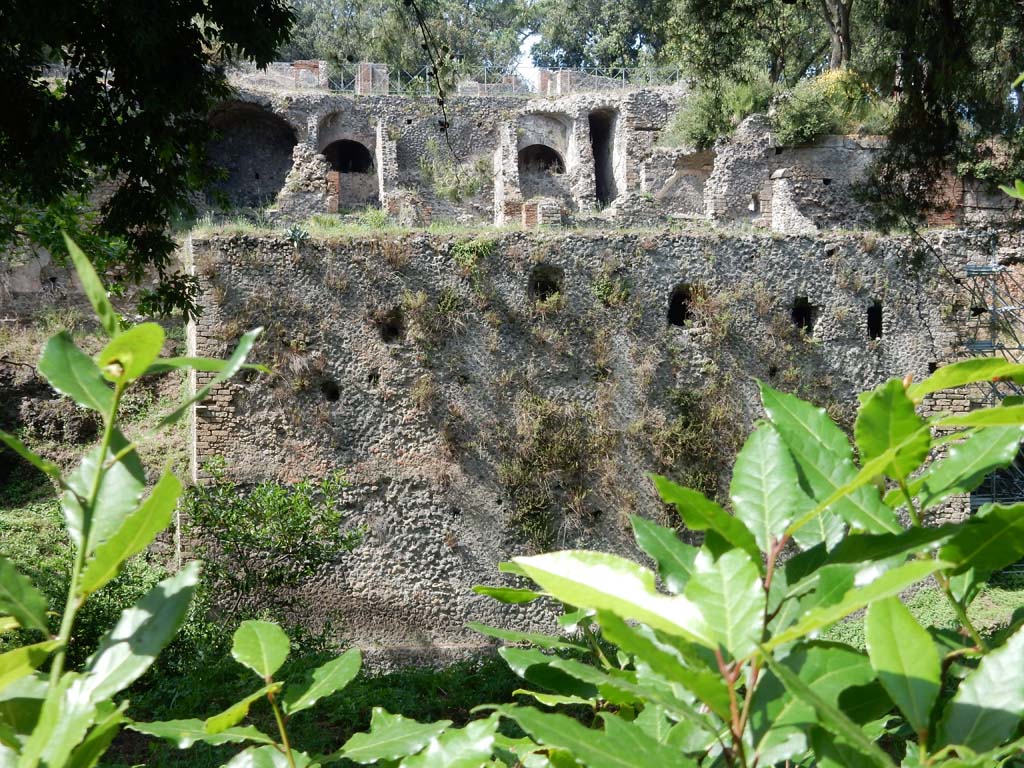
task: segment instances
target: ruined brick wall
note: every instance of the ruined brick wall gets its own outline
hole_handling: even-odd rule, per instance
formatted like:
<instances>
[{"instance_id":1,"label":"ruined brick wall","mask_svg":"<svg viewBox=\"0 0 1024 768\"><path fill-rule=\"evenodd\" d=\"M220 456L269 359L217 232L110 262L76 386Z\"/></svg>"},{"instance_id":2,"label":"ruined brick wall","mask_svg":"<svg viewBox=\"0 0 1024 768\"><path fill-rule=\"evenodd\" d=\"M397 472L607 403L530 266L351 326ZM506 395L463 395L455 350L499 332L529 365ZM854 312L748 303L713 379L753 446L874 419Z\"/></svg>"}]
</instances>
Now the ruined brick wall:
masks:
<instances>
[{"instance_id":1,"label":"ruined brick wall","mask_svg":"<svg viewBox=\"0 0 1024 768\"><path fill-rule=\"evenodd\" d=\"M332 621L366 646L444 655L482 642L463 626L468 619L527 626L544 618L517 608L501 607L470 592L472 583L497 580L497 562L536 547L507 474L534 402L580 411L594 443L582 498L561 497L543 513L554 546L586 546L631 553L627 515L661 516L664 512L644 474L654 468L684 480L658 447L674 417L672 393L689 392L727 409L748 425L759 415L753 376L808 396L839 414L852 414L856 393L895 375L925 376L931 367L961 356L957 332L967 312L956 286L910 239L859 235L792 237L661 232L644 235L503 233L473 268L454 262L453 246L468 240L417 233L377 239L351 238L300 245L276 238L213 237L191 241L197 273L202 276L204 312L192 333L195 354L223 355L247 326L266 326L255 356L275 367L275 375L224 384L195 419L195 462L222 454L239 480L297 479L345 467L354 483L347 496L353 522L368 528L366 543L303 588L300 609L314 624ZM950 231L933 243L953 270L992 259L991 241L980 235ZM702 286L709 302L691 327L677 327L666 322L670 296L679 285ZM794 301L802 296L815 309L812 334L796 332L790 317ZM871 339L865 313L874 301L883 302L883 336ZM607 304L601 286L612 277L628 287L625 297ZM557 283L557 300L538 301L539 274Z\"/></svg>"}]
</instances>

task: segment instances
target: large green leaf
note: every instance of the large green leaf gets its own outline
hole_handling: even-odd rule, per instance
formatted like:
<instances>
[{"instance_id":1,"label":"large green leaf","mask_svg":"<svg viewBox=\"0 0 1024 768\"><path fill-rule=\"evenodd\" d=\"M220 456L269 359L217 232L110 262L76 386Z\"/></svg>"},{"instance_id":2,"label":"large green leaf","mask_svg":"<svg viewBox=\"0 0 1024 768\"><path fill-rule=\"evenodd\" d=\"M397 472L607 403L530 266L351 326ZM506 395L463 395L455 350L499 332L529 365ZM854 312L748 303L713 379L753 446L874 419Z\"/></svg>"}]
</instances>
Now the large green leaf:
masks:
<instances>
[{"instance_id":1,"label":"large green leaf","mask_svg":"<svg viewBox=\"0 0 1024 768\"><path fill-rule=\"evenodd\" d=\"M0 690L8 685L22 677L29 675L48 658L50 653L59 644L55 641L50 640L38 643L19 647L4 653L0 654Z\"/></svg>"},{"instance_id":2,"label":"large green leaf","mask_svg":"<svg viewBox=\"0 0 1024 768\"><path fill-rule=\"evenodd\" d=\"M940 368L923 381L910 387L907 393L912 400L919 401L927 395L941 390L956 388L972 383L1002 379L1024 379L1024 366L999 358L973 358L948 365Z\"/></svg>"},{"instance_id":3,"label":"large green leaf","mask_svg":"<svg viewBox=\"0 0 1024 768\"><path fill-rule=\"evenodd\" d=\"M61 476L61 469L57 464L38 455L32 451L21 441L15 436L0 430L0 440L21 457L53 479L59 481Z\"/></svg>"},{"instance_id":4,"label":"large green leaf","mask_svg":"<svg viewBox=\"0 0 1024 768\"><path fill-rule=\"evenodd\" d=\"M977 579L983 580L993 572L1017 561L1024 555L1024 504L1004 505L997 504L984 506L978 514L959 526L958 531L940 550L940 558L958 565L953 573L962 573L973 568Z\"/></svg>"},{"instance_id":5,"label":"large green leaf","mask_svg":"<svg viewBox=\"0 0 1024 768\"><path fill-rule=\"evenodd\" d=\"M368 764L383 760L394 760L415 754L451 725L451 721L445 720L428 723L420 723L402 716L389 714L384 708L374 707L372 711L370 729L369 733L358 733L351 736L336 754L337 757L343 757L360 764Z\"/></svg>"},{"instance_id":6,"label":"large green leaf","mask_svg":"<svg viewBox=\"0 0 1024 768\"><path fill-rule=\"evenodd\" d=\"M62 331L49 339L39 363L38 369L54 389L72 399L79 405L101 413L106 417L110 412L113 405L114 392L104 378L101 372L92 359L78 348L67 331Z\"/></svg>"},{"instance_id":7,"label":"large green leaf","mask_svg":"<svg viewBox=\"0 0 1024 768\"><path fill-rule=\"evenodd\" d=\"M79 673L70 672L64 674L49 690L40 712L38 720L24 745L19 766L65 766L72 751L83 739L97 714L97 701L85 687L83 678Z\"/></svg>"},{"instance_id":8,"label":"large green leaf","mask_svg":"<svg viewBox=\"0 0 1024 768\"><path fill-rule=\"evenodd\" d=\"M922 509L936 506L951 495L968 493L976 488L991 472L1009 465L1017 455L1019 443L1024 435L1024 427L992 427L983 429L967 438L964 442L952 446L947 457L930 465L928 469L912 486L920 501Z\"/></svg>"},{"instance_id":9,"label":"large green leaf","mask_svg":"<svg viewBox=\"0 0 1024 768\"><path fill-rule=\"evenodd\" d=\"M117 315L107 297L107 293L103 285L89 260L77 245L65 233L64 240L74 265L84 292L92 305L99 321L107 335L112 338L119 333L120 325Z\"/></svg>"},{"instance_id":10,"label":"large green leaf","mask_svg":"<svg viewBox=\"0 0 1024 768\"><path fill-rule=\"evenodd\" d=\"M259 620L248 620L242 622L234 634L231 652L234 659L252 670L262 678L269 680L285 661L289 653L290 643L287 635L276 623Z\"/></svg>"},{"instance_id":11,"label":"large green leaf","mask_svg":"<svg viewBox=\"0 0 1024 768\"><path fill-rule=\"evenodd\" d=\"M974 427L1011 426L1024 424L1024 405L1008 405L1004 404L997 407L990 407L952 415L941 418L933 423L937 427Z\"/></svg>"},{"instance_id":12,"label":"large green leaf","mask_svg":"<svg viewBox=\"0 0 1024 768\"><path fill-rule=\"evenodd\" d=\"M756 561L760 559L760 554L754 537L742 522L728 513L720 506L697 491L680 486L659 475L652 475L653 481L663 501L675 505L685 524L693 530L714 532L730 544L745 551Z\"/></svg>"},{"instance_id":13,"label":"large green leaf","mask_svg":"<svg viewBox=\"0 0 1024 768\"><path fill-rule=\"evenodd\" d=\"M898 598L892 597L872 603L868 609L865 621L865 636L869 657L882 685L917 734L922 744L926 743L931 713L941 688L941 666L938 654L931 636L918 622Z\"/></svg>"},{"instance_id":14,"label":"large green leaf","mask_svg":"<svg viewBox=\"0 0 1024 768\"><path fill-rule=\"evenodd\" d=\"M156 360L145 370L145 375L162 373L182 369L218 373L223 371L229 364L228 360L216 358L190 357L171 357ZM242 367L248 370L255 370L265 373L270 373L270 369L260 364L246 364Z\"/></svg>"},{"instance_id":15,"label":"large green leaf","mask_svg":"<svg viewBox=\"0 0 1024 768\"><path fill-rule=\"evenodd\" d=\"M118 622L101 640L96 650L87 660L84 686L90 698L94 702L110 698L130 685L146 671L177 631L183 621L199 580L199 563L190 563L175 575L160 582L133 606L123 611Z\"/></svg>"},{"instance_id":16,"label":"large green leaf","mask_svg":"<svg viewBox=\"0 0 1024 768\"><path fill-rule=\"evenodd\" d=\"M220 745L232 743L255 742L261 744L274 744L273 740L252 726L232 727L216 733L211 733L206 730L205 722L197 719L185 719L146 723L133 722L127 725L129 729L165 740L181 749L186 749L198 742L214 745Z\"/></svg>"},{"instance_id":17,"label":"large green leaf","mask_svg":"<svg viewBox=\"0 0 1024 768\"><path fill-rule=\"evenodd\" d=\"M824 411L791 395L779 392L761 383L761 395L765 410L794 458L804 487L815 501L821 502L858 476L850 445L846 437ZM830 515L836 515L850 525L872 533L897 533L902 530L894 511L882 503L874 486L864 485L836 500L811 525L816 525L820 538L831 548L842 538L842 527Z\"/></svg>"},{"instance_id":18,"label":"large green leaf","mask_svg":"<svg viewBox=\"0 0 1024 768\"><path fill-rule=\"evenodd\" d=\"M80 745L74 749L65 768L93 768L105 754L109 746L120 731L122 724L127 720L124 713L129 703L125 701L118 705L108 701L100 704L97 708L97 714L94 724Z\"/></svg>"},{"instance_id":19,"label":"large green leaf","mask_svg":"<svg viewBox=\"0 0 1024 768\"><path fill-rule=\"evenodd\" d=\"M806 732L820 720L812 704L788 692L784 684L774 673L766 671L755 690L751 703L750 723L752 728L756 753L762 763L771 765L796 758L806 749ZM837 644L816 642L797 647L780 663L813 689L829 706L838 707L843 693L870 683L876 677L867 657L849 647Z\"/></svg>"},{"instance_id":20,"label":"large green leaf","mask_svg":"<svg viewBox=\"0 0 1024 768\"><path fill-rule=\"evenodd\" d=\"M822 728L814 728L811 732L811 744L816 759L815 768L869 768L876 763L853 747L847 745L836 739L834 735Z\"/></svg>"},{"instance_id":21,"label":"large green leaf","mask_svg":"<svg viewBox=\"0 0 1024 768\"><path fill-rule=\"evenodd\" d=\"M219 733L235 726L247 717L252 704L266 696L278 693L284 683L275 682L266 685L242 698L221 712L206 719L204 725L205 729L210 733Z\"/></svg>"},{"instance_id":22,"label":"large green leaf","mask_svg":"<svg viewBox=\"0 0 1024 768\"><path fill-rule=\"evenodd\" d=\"M894 764L885 752L867 737L860 726L843 713L840 709L818 693L816 688L801 680L799 676L784 665L774 660L767 652L764 657L765 662L774 675L779 679L789 692L814 709L819 721L832 732L846 740L875 765L881 768L895 768Z\"/></svg>"},{"instance_id":23,"label":"large green leaf","mask_svg":"<svg viewBox=\"0 0 1024 768\"><path fill-rule=\"evenodd\" d=\"M564 749L589 768L635 768L641 766L689 767L697 765L674 749L661 744L635 725L627 723L614 716L604 718L605 730L601 731L587 728L565 715L546 713L527 707L504 706L496 709L502 716L514 721L537 741L547 745Z\"/></svg>"},{"instance_id":24,"label":"large green leaf","mask_svg":"<svg viewBox=\"0 0 1024 768\"><path fill-rule=\"evenodd\" d=\"M741 659L752 653L760 639L766 598L756 567L744 551L735 549L723 554L715 561L703 550L695 561L695 571L684 593L698 608L701 613L699 635L710 639L723 649L734 659Z\"/></svg>"},{"instance_id":25,"label":"large green leaf","mask_svg":"<svg viewBox=\"0 0 1024 768\"><path fill-rule=\"evenodd\" d=\"M61 505L72 540L91 554L99 544L111 537L122 525L125 519L134 511L145 488L145 472L136 452L131 451L103 471L95 501L91 508L91 514L87 513L86 506L95 485L97 474L115 455L130 444L122 433L114 429L107 454L101 457L99 446L87 453L75 471L68 477L67 488L61 499ZM87 520L91 521L88 531L88 541L82 541Z\"/></svg>"},{"instance_id":26,"label":"large green leaf","mask_svg":"<svg viewBox=\"0 0 1024 768\"><path fill-rule=\"evenodd\" d=\"M677 593L682 592L693 571L693 565L698 549L681 541L675 531L639 516L635 515L630 518L637 546L653 558L657 565L659 574L665 586L670 592Z\"/></svg>"},{"instance_id":27,"label":"large green leaf","mask_svg":"<svg viewBox=\"0 0 1024 768\"><path fill-rule=\"evenodd\" d=\"M839 563L861 563L917 554L933 549L941 542L953 536L961 528L957 523L932 527L915 527L898 534L849 534L829 553L825 562L832 564Z\"/></svg>"},{"instance_id":28,"label":"large green leaf","mask_svg":"<svg viewBox=\"0 0 1024 768\"><path fill-rule=\"evenodd\" d=\"M993 749L1009 738L1015 732L1024 712L1024 629L1018 629L1003 646L991 652L982 658L977 669L962 681L955 695L947 704L939 727L938 745L964 745L977 752Z\"/></svg>"},{"instance_id":29,"label":"large green leaf","mask_svg":"<svg viewBox=\"0 0 1024 768\"><path fill-rule=\"evenodd\" d=\"M154 487L148 498L132 513L126 518L118 531L105 542L99 545L88 562L81 578L79 590L83 594L89 594L99 589L118 574L127 560L145 549L169 524L182 488L180 481L171 473L165 472Z\"/></svg>"},{"instance_id":30,"label":"large green leaf","mask_svg":"<svg viewBox=\"0 0 1024 768\"><path fill-rule=\"evenodd\" d=\"M774 648L824 628L867 606L874 601L897 595L904 589L939 570L950 567L949 563L937 560L915 560L893 569L886 571L865 586L859 586L852 589L837 603L814 609L806 614L794 625L772 637L766 645L770 648ZM870 571L865 571L868 575L859 577L863 581L870 575Z\"/></svg>"},{"instance_id":31,"label":"large green leaf","mask_svg":"<svg viewBox=\"0 0 1024 768\"><path fill-rule=\"evenodd\" d=\"M532 590L520 588L508 587L499 587L483 585L476 585L472 587L473 592L490 597L500 602L507 604L518 604L531 602L543 596L542 593Z\"/></svg>"},{"instance_id":32,"label":"large green leaf","mask_svg":"<svg viewBox=\"0 0 1024 768\"><path fill-rule=\"evenodd\" d=\"M761 551L769 552L774 542L780 538L798 511L809 509L813 504L800 487L796 466L778 431L770 423L762 423L749 437L736 459L730 489L730 496L735 514L752 533Z\"/></svg>"},{"instance_id":33,"label":"large green leaf","mask_svg":"<svg viewBox=\"0 0 1024 768\"><path fill-rule=\"evenodd\" d=\"M158 358L164 341L164 332L162 327L156 323L148 322L134 326L115 336L97 356L97 364L108 380L115 381L119 379L127 383L134 381L145 373L152 362Z\"/></svg>"},{"instance_id":34,"label":"large green leaf","mask_svg":"<svg viewBox=\"0 0 1024 768\"><path fill-rule=\"evenodd\" d=\"M445 768L477 768L486 763L494 748L496 732L498 724L497 717L471 722L461 729L450 729L433 738L424 750L402 761L399 768L437 768L441 766Z\"/></svg>"},{"instance_id":35,"label":"large green leaf","mask_svg":"<svg viewBox=\"0 0 1024 768\"><path fill-rule=\"evenodd\" d=\"M605 638L616 645L620 650L634 657L634 663L639 670L645 667L671 683L678 683L707 705L710 710L724 720L730 718L728 690L719 672L704 668L690 666L676 648L659 640L655 634L641 627L634 627L612 613L598 613L598 620Z\"/></svg>"},{"instance_id":36,"label":"large green leaf","mask_svg":"<svg viewBox=\"0 0 1024 768\"><path fill-rule=\"evenodd\" d=\"M561 695L593 700L598 694L597 688L589 683L585 683L561 670L551 666L558 657L546 654L535 648L519 648L504 646L497 651L513 672L530 683Z\"/></svg>"},{"instance_id":37,"label":"large green leaf","mask_svg":"<svg viewBox=\"0 0 1024 768\"><path fill-rule=\"evenodd\" d=\"M5 557L0 556L0 612L13 616L22 627L48 632L48 627L46 619L47 603L46 598L34 587L29 579L18 571L15 565Z\"/></svg>"},{"instance_id":38,"label":"large green leaf","mask_svg":"<svg viewBox=\"0 0 1024 768\"><path fill-rule=\"evenodd\" d=\"M584 650L587 646L554 636L537 633L508 630L490 626L477 622L467 622L466 627L487 636L513 643L528 642L539 647L549 649Z\"/></svg>"},{"instance_id":39,"label":"large green leaf","mask_svg":"<svg viewBox=\"0 0 1024 768\"><path fill-rule=\"evenodd\" d=\"M262 329L258 328L248 332L242 336L235 350L224 366L211 381L169 413L160 419L159 426L163 427L177 422L185 415L193 404L206 398L213 388L235 375L240 370L244 367L246 359Z\"/></svg>"},{"instance_id":40,"label":"large green leaf","mask_svg":"<svg viewBox=\"0 0 1024 768\"><path fill-rule=\"evenodd\" d=\"M694 628L702 624L700 610L692 601L682 595L668 596L656 591L654 573L627 559L606 553L583 551L563 551L528 557L515 558L513 562L530 578L558 600L578 607L611 612L625 618L641 621L656 629L715 648L715 640L696 634Z\"/></svg>"},{"instance_id":41,"label":"large green leaf","mask_svg":"<svg viewBox=\"0 0 1024 768\"><path fill-rule=\"evenodd\" d=\"M290 683L283 698L284 710L290 714L301 711L315 705L318 701L343 689L353 680L360 670L362 661L361 652L358 648L352 648L340 656L315 669L300 681Z\"/></svg>"},{"instance_id":42,"label":"large green leaf","mask_svg":"<svg viewBox=\"0 0 1024 768\"><path fill-rule=\"evenodd\" d=\"M854 432L862 462L867 462L884 454L888 450L899 447L895 457L885 469L885 473L894 479L902 480L919 467L929 453L931 439L923 419L917 414L913 402L907 395L902 382L897 379L892 379L867 395L858 412Z\"/></svg>"}]
</instances>

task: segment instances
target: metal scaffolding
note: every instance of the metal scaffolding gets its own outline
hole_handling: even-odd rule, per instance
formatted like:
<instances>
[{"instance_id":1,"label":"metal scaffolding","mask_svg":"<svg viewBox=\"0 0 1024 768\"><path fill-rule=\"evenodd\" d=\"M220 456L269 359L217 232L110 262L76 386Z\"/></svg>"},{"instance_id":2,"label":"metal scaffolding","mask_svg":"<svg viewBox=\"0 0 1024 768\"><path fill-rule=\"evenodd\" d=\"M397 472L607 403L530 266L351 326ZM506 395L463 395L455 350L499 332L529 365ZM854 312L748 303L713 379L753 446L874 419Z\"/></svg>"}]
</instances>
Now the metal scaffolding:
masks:
<instances>
[{"instance_id":1,"label":"metal scaffolding","mask_svg":"<svg viewBox=\"0 0 1024 768\"><path fill-rule=\"evenodd\" d=\"M1000 265L967 265L965 285L970 295L970 319L965 335L965 348L973 356L986 356L999 357L1018 363L1024 362L1024 284L1017 280L1008 268ZM1012 465L992 474L971 495L970 504L972 511L989 502L1008 503L1024 501L1024 455L1020 452ZM1024 397L1024 387L1011 381L991 381L979 385L975 400L986 405L995 405L1010 397Z\"/></svg>"}]
</instances>

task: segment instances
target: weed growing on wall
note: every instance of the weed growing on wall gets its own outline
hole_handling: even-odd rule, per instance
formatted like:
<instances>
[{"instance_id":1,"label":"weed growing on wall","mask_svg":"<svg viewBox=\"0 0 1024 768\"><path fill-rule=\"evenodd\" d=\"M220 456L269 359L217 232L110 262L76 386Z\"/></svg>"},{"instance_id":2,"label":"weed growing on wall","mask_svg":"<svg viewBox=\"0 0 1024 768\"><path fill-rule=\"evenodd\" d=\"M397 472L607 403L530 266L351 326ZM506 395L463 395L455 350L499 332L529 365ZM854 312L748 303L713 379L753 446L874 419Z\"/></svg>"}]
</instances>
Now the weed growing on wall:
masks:
<instances>
[{"instance_id":1,"label":"weed growing on wall","mask_svg":"<svg viewBox=\"0 0 1024 768\"><path fill-rule=\"evenodd\" d=\"M334 563L341 554L352 550L361 540L363 531L346 528L341 494L348 485L343 472L334 472L318 481L306 480L286 485L264 481L248 489L228 479L223 459L214 459L202 467L209 480L189 490L185 500L186 522L184 531L193 543L194 552L206 563L206 578L221 604L236 612L244 599L265 608L270 605L286 609L290 591L321 569Z\"/></svg>"}]
</instances>

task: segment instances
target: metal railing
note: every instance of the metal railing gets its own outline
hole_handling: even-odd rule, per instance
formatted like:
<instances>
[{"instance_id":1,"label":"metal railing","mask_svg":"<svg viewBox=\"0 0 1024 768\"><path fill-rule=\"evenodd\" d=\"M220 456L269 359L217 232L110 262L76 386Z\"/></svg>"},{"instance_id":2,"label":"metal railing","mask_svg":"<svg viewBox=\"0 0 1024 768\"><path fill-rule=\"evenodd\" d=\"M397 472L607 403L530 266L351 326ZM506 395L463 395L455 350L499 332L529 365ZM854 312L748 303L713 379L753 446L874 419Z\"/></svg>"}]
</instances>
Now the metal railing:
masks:
<instances>
[{"instance_id":1,"label":"metal railing","mask_svg":"<svg viewBox=\"0 0 1024 768\"><path fill-rule=\"evenodd\" d=\"M527 97L550 96L640 87L675 86L684 84L684 77L679 67L617 67L545 68L526 65L507 67L481 65L460 67L445 85L453 95L476 96L516 96ZM232 72L234 77L254 84L361 94L396 94L410 96L427 96L435 93L435 85L428 67L411 70L394 70L380 64L355 63L338 66L324 62L275 62L262 71L251 67L240 67Z\"/></svg>"}]
</instances>

